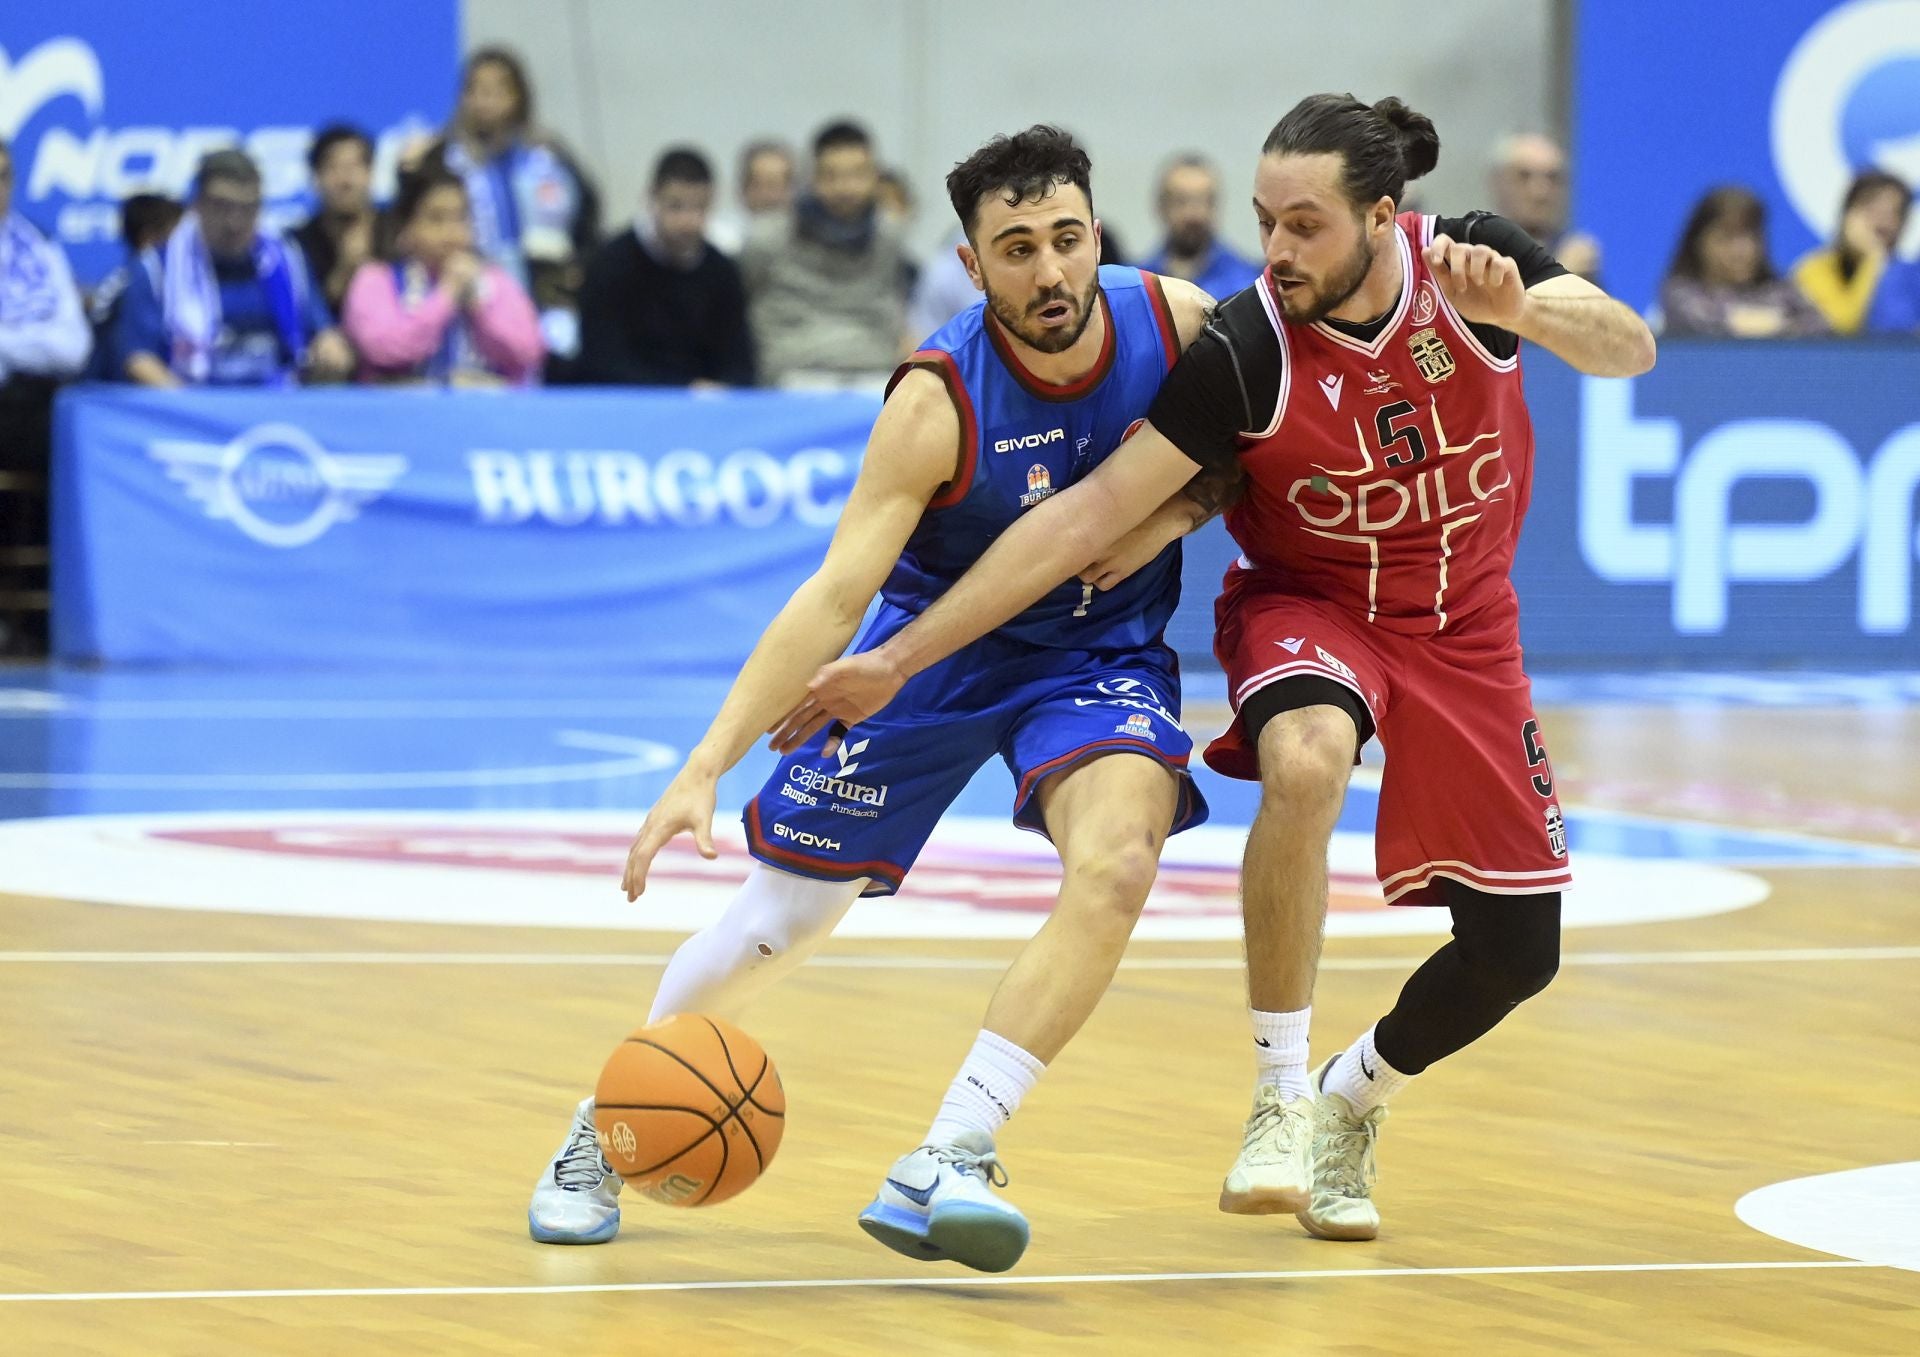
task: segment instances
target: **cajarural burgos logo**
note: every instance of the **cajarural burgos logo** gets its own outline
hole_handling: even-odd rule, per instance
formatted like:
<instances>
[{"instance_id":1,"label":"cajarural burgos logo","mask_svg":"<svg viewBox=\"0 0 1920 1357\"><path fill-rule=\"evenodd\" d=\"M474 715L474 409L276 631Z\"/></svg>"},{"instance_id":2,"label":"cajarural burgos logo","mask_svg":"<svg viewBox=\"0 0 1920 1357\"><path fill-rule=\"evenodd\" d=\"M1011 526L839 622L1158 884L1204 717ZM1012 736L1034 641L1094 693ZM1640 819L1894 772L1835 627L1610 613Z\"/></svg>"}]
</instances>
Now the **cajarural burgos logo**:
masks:
<instances>
[{"instance_id":1,"label":"cajarural burgos logo","mask_svg":"<svg viewBox=\"0 0 1920 1357\"><path fill-rule=\"evenodd\" d=\"M261 168L268 220L278 223L304 215L309 176L305 160L313 131L308 125L207 126L119 125L112 118L115 78L152 82L151 72L124 73L106 70L96 48L80 36L56 36L27 47L0 45L0 136L14 145L16 205L37 209L29 214L70 247L118 241L120 200L134 192L159 190L178 196L184 192L200 159L209 151L235 145L244 149ZM392 168L406 139L431 129L424 118L410 119L377 131L376 184L384 192L392 186Z\"/></svg>"},{"instance_id":2,"label":"cajarural burgos logo","mask_svg":"<svg viewBox=\"0 0 1920 1357\"><path fill-rule=\"evenodd\" d=\"M395 454L330 452L305 430L291 424L271 423L254 426L224 444L161 438L148 443L147 452L211 518L228 522L249 538L267 547L286 549L307 546L340 523L357 517L361 508L387 492L408 468L408 460Z\"/></svg>"}]
</instances>

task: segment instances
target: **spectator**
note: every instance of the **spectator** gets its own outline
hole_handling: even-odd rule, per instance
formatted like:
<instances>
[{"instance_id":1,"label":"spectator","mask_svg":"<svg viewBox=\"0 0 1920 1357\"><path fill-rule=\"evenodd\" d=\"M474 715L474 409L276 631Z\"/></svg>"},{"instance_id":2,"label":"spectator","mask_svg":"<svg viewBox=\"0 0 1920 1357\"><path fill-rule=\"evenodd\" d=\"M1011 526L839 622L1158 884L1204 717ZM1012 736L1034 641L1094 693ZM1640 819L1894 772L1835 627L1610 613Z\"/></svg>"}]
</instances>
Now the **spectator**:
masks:
<instances>
[{"instance_id":1,"label":"spectator","mask_svg":"<svg viewBox=\"0 0 1920 1357\"><path fill-rule=\"evenodd\" d=\"M917 206L909 183L900 171L890 168L880 170L877 180L876 200L883 218L890 223L903 241L908 237ZM921 269L918 259L903 245L905 260L902 286L904 294L910 298L915 293Z\"/></svg>"},{"instance_id":2,"label":"spectator","mask_svg":"<svg viewBox=\"0 0 1920 1357\"><path fill-rule=\"evenodd\" d=\"M759 140L749 144L741 154L739 165L738 211L714 217L709 226L709 239L727 254L738 255L755 223L791 210L794 193L794 160L792 152L782 143L771 140Z\"/></svg>"},{"instance_id":3,"label":"spectator","mask_svg":"<svg viewBox=\"0 0 1920 1357\"><path fill-rule=\"evenodd\" d=\"M956 228L929 262L921 269L909 303L908 320L909 340L917 341L931 335L954 317L981 299L981 291L975 284L958 254L958 248L967 243L964 231Z\"/></svg>"},{"instance_id":4,"label":"spectator","mask_svg":"<svg viewBox=\"0 0 1920 1357\"><path fill-rule=\"evenodd\" d=\"M373 382L424 382L469 386L535 383L544 356L538 316L524 288L499 265L484 261L475 253L465 181L443 165L431 162L403 180L393 208L397 260L363 262L350 284L343 315L344 330L360 354L359 380Z\"/></svg>"},{"instance_id":5,"label":"spectator","mask_svg":"<svg viewBox=\"0 0 1920 1357\"><path fill-rule=\"evenodd\" d=\"M1262 266L1239 255L1218 237L1218 174L1208 161L1196 154L1184 154L1173 159L1162 172L1157 198L1157 212L1166 235L1160 251L1142 263L1144 270L1189 280L1220 301L1245 288L1259 276Z\"/></svg>"},{"instance_id":6,"label":"spectator","mask_svg":"<svg viewBox=\"0 0 1920 1357\"><path fill-rule=\"evenodd\" d=\"M740 259L763 380L779 385L880 384L902 354L907 256L896 230L878 209L878 177L870 137L853 122L835 122L816 137L811 189L790 212L758 224Z\"/></svg>"},{"instance_id":7,"label":"spectator","mask_svg":"<svg viewBox=\"0 0 1920 1357\"><path fill-rule=\"evenodd\" d=\"M344 379L354 359L309 275L301 252L259 225L262 195L260 171L244 153L229 148L205 156L195 176L193 205L170 235L163 251L150 252L159 269L134 270L114 337L115 348L124 356L123 374L139 384L160 387L188 385L274 385Z\"/></svg>"},{"instance_id":8,"label":"spectator","mask_svg":"<svg viewBox=\"0 0 1920 1357\"><path fill-rule=\"evenodd\" d=\"M159 253L184 213L182 203L156 193L138 193L125 198L121 207L121 237L127 253L122 263L104 277L88 298L88 314L93 333L93 354L86 374L90 380L110 381L123 379L125 355L116 350L115 334L134 271L146 270L150 287L158 292Z\"/></svg>"},{"instance_id":9,"label":"spectator","mask_svg":"<svg viewBox=\"0 0 1920 1357\"><path fill-rule=\"evenodd\" d=\"M1504 139L1496 150L1490 181L1495 212L1518 225L1550 251L1567 270L1599 285L1602 264L1600 243L1591 235L1568 226L1568 189L1565 156L1558 144L1542 134L1521 134Z\"/></svg>"},{"instance_id":10,"label":"spectator","mask_svg":"<svg viewBox=\"0 0 1920 1357\"><path fill-rule=\"evenodd\" d=\"M599 206L595 189L569 153L552 136L535 131L533 95L522 61L506 48L490 47L473 52L466 64L456 112L442 139L430 152L466 179L476 242L482 255L508 270L534 298L550 355L569 361L578 351L577 299L586 259L597 241Z\"/></svg>"},{"instance_id":11,"label":"spectator","mask_svg":"<svg viewBox=\"0 0 1920 1357\"><path fill-rule=\"evenodd\" d=\"M56 385L84 370L92 341L68 262L60 246L12 210L13 160L9 143L0 138L0 594L0 654L38 653L44 646L44 610L13 608L19 595L44 592L46 531L45 488L51 441L51 408Z\"/></svg>"},{"instance_id":12,"label":"spectator","mask_svg":"<svg viewBox=\"0 0 1920 1357\"><path fill-rule=\"evenodd\" d=\"M366 133L350 124L336 123L321 130L310 148L308 162L319 204L314 216L291 233L302 249L309 273L330 307L338 314L355 271L378 253L378 215L372 200L373 143Z\"/></svg>"},{"instance_id":13,"label":"spectator","mask_svg":"<svg viewBox=\"0 0 1920 1357\"><path fill-rule=\"evenodd\" d=\"M1673 336L1717 336L1739 338L1793 337L1825 333L1828 329L1822 316L1790 282L1778 276L1767 254L1764 205L1751 191L1733 185L1711 190L1692 211L1662 289L1665 334Z\"/></svg>"},{"instance_id":14,"label":"spectator","mask_svg":"<svg viewBox=\"0 0 1920 1357\"><path fill-rule=\"evenodd\" d=\"M582 293L582 378L592 383L653 386L751 386L755 378L744 287L737 264L710 244L704 233L713 197L713 174L706 157L689 148L674 148L662 155L653 172L647 208L631 229L603 243L589 264Z\"/></svg>"},{"instance_id":15,"label":"spectator","mask_svg":"<svg viewBox=\"0 0 1920 1357\"><path fill-rule=\"evenodd\" d=\"M1901 180L1882 171L1870 170L1857 175L1844 196L1838 234L1832 244L1804 255L1795 265L1791 276L1796 286L1819 309L1835 333L1851 336L1861 331L1907 217L1913 194Z\"/></svg>"}]
</instances>

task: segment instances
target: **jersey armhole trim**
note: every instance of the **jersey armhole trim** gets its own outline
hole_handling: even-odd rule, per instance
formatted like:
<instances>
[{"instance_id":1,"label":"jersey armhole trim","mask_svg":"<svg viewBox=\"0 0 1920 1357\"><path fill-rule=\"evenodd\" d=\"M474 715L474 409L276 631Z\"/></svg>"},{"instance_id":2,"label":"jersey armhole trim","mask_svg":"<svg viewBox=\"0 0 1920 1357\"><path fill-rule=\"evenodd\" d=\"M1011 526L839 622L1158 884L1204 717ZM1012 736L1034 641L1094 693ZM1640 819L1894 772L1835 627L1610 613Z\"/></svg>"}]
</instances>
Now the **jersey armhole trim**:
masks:
<instances>
[{"instance_id":1,"label":"jersey armhole trim","mask_svg":"<svg viewBox=\"0 0 1920 1357\"><path fill-rule=\"evenodd\" d=\"M956 412L960 425L954 477L927 503L930 510L950 508L964 499L971 487L978 458L978 428L974 410L964 382L951 355L943 350L923 349L915 352L897 369L887 388L888 396L910 369L920 368L933 372L941 378Z\"/></svg>"},{"instance_id":2,"label":"jersey armhole trim","mask_svg":"<svg viewBox=\"0 0 1920 1357\"><path fill-rule=\"evenodd\" d=\"M1243 436L1255 442L1272 437L1277 433L1283 420L1288 401L1291 377L1291 365L1285 325L1267 283L1262 279L1254 283L1273 330L1279 357L1280 375L1272 420L1264 430L1248 433ZM1236 376L1241 378L1243 397L1250 404L1247 413L1251 419L1250 397L1239 369L1238 355L1234 353Z\"/></svg>"},{"instance_id":3,"label":"jersey armhole trim","mask_svg":"<svg viewBox=\"0 0 1920 1357\"><path fill-rule=\"evenodd\" d=\"M1504 360L1495 357L1484 345L1469 325L1453 306L1436 282L1432 289L1455 332L1476 356L1491 369L1504 374L1516 371L1519 365L1519 336L1515 336L1515 355ZM1437 231L1438 215L1423 215L1421 219L1421 244L1423 250L1430 245Z\"/></svg>"},{"instance_id":4,"label":"jersey armhole trim","mask_svg":"<svg viewBox=\"0 0 1920 1357\"><path fill-rule=\"evenodd\" d=\"M1170 371L1180 355L1177 326L1158 274L1142 269L1140 273L1151 306L1157 320L1166 360L1166 367Z\"/></svg>"}]
</instances>

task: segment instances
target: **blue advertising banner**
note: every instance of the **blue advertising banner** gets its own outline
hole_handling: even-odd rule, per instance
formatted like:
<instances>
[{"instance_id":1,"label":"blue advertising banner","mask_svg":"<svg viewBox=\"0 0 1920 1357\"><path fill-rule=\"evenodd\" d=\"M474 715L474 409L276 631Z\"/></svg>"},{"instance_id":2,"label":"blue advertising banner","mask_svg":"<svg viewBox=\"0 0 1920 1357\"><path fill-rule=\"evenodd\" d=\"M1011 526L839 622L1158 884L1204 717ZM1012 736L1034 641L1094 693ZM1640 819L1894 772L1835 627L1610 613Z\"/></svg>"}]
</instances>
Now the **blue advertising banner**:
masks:
<instances>
[{"instance_id":1,"label":"blue advertising banner","mask_svg":"<svg viewBox=\"0 0 1920 1357\"><path fill-rule=\"evenodd\" d=\"M593 666L731 674L779 606L820 560L856 471L876 405L871 397L566 390L518 394L367 390L173 393L97 387L66 392L57 411L54 636L63 659L153 663ZM1920 347L1668 342L1653 373L1633 380L1586 379L1538 351L1525 360L1538 446L1532 501L1516 570L1529 660L1537 666L1912 668L1920 665L1914 606L1920 454ZM1188 543L1184 601L1168 637L1194 663L1211 651L1211 603L1234 547L1216 522Z\"/></svg>"},{"instance_id":2,"label":"blue advertising banner","mask_svg":"<svg viewBox=\"0 0 1920 1357\"><path fill-rule=\"evenodd\" d=\"M1784 271L1804 251L1833 237L1846 184L1857 170L1873 165L1920 184L1920 0L1776 0L1733 7L1715 0L1587 0L1581 6L1574 55L1574 221L1602 240L1607 288L1637 309L1652 303L1691 207L1710 188L1731 182L1752 188L1768 206L1774 263ZM1920 249L1920 214L1916 214L1902 243L1907 258Z\"/></svg>"},{"instance_id":3,"label":"blue advertising banner","mask_svg":"<svg viewBox=\"0 0 1920 1357\"><path fill-rule=\"evenodd\" d=\"M1920 349L1907 345L1669 343L1652 373L1632 380L1587 379L1537 350L1528 355L1526 383L1538 437L1534 494L1516 565L1528 657L1537 664L1856 667L1909 668L1920 662L1914 619L1916 493L1920 487Z\"/></svg>"},{"instance_id":4,"label":"blue advertising banner","mask_svg":"<svg viewBox=\"0 0 1920 1357\"><path fill-rule=\"evenodd\" d=\"M344 0L315 8L226 0L157 5L150 0L8 0L0 9L0 137L12 142L15 179L14 207L65 245L80 283L91 284L120 261L119 200L147 189L182 195L202 154L223 146L239 144L261 164L270 222L296 221L307 215L307 149L315 127L341 118L359 124L378 141L383 182L404 139L440 124L454 96L459 47L456 0Z\"/></svg>"},{"instance_id":5,"label":"blue advertising banner","mask_svg":"<svg viewBox=\"0 0 1920 1357\"><path fill-rule=\"evenodd\" d=\"M57 654L74 661L454 667L480 663L718 672L736 669L780 603L817 566L852 483L877 404L871 397L581 391L517 394L417 391L149 392L95 386L65 392L56 413L53 620Z\"/></svg>"}]
</instances>

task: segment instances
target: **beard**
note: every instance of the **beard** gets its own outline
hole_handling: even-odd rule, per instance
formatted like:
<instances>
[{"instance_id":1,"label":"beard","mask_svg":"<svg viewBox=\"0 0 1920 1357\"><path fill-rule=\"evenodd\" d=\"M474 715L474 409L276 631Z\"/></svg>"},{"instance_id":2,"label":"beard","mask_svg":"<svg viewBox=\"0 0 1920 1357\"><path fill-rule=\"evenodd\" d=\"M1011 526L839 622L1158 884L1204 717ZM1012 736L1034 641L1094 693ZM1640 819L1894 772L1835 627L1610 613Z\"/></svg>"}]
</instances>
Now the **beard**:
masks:
<instances>
[{"instance_id":1,"label":"beard","mask_svg":"<svg viewBox=\"0 0 1920 1357\"><path fill-rule=\"evenodd\" d=\"M1063 352L1077 343L1090 322L1098 290L1097 274L1082 297L1077 298L1063 285L1029 300L1024 309L1015 301L988 289L986 294L988 305L997 320L1023 343L1041 353L1051 354ZM1065 302L1077 308L1077 321L1070 326L1057 328L1043 327L1034 319L1039 311L1057 302Z\"/></svg>"},{"instance_id":2,"label":"beard","mask_svg":"<svg viewBox=\"0 0 1920 1357\"><path fill-rule=\"evenodd\" d=\"M1295 274L1275 275L1269 270L1270 277L1283 277L1290 281L1303 281L1308 284L1306 298L1291 297L1275 288L1274 298L1287 322L1311 324L1321 320L1348 300L1364 282L1373 264L1374 254L1364 233L1344 266L1331 273L1322 285Z\"/></svg>"}]
</instances>

